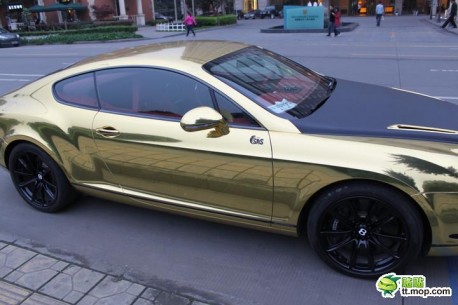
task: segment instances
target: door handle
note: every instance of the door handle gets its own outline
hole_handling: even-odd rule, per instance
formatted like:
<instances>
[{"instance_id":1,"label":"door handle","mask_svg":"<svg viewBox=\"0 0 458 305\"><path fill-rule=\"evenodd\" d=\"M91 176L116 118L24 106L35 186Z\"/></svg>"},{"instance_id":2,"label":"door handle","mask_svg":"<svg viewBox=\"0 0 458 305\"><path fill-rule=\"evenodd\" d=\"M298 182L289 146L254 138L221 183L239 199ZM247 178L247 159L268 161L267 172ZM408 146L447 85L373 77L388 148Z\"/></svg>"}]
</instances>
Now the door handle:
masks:
<instances>
[{"instance_id":1,"label":"door handle","mask_svg":"<svg viewBox=\"0 0 458 305\"><path fill-rule=\"evenodd\" d=\"M96 133L104 137L108 138L112 138L116 137L120 135L120 132L113 127L109 126L103 126L105 127L96 128Z\"/></svg>"}]
</instances>

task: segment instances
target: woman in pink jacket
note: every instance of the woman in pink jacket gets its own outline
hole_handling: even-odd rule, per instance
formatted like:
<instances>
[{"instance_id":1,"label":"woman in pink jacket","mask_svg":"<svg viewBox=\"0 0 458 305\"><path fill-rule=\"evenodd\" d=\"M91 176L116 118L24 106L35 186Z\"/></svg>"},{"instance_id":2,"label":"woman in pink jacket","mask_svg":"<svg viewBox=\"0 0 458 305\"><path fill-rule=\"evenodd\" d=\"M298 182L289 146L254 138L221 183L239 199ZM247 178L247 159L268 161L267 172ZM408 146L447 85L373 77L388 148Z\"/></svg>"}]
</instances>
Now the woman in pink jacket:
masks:
<instances>
[{"instance_id":1,"label":"woman in pink jacket","mask_svg":"<svg viewBox=\"0 0 458 305\"><path fill-rule=\"evenodd\" d=\"M191 31L195 37L195 31L194 33L193 27L197 24L196 20L193 15L189 12L187 12L187 14L184 20L184 23L187 29L187 33L186 36L188 36L190 32Z\"/></svg>"}]
</instances>

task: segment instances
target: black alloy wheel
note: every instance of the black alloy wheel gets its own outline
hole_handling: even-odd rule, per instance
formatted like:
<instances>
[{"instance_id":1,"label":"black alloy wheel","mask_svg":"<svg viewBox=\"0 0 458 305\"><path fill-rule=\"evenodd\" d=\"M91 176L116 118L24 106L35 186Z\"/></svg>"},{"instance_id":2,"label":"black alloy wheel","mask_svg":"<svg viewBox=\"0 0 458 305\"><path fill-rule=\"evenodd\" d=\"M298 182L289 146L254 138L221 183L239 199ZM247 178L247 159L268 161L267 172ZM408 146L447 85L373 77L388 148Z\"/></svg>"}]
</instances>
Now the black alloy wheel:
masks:
<instances>
[{"instance_id":1,"label":"black alloy wheel","mask_svg":"<svg viewBox=\"0 0 458 305\"><path fill-rule=\"evenodd\" d=\"M421 249L423 238L423 232L422 219L418 212L404 196L390 188L374 184L366 184L358 183L336 188L326 193L316 201L309 215L307 228L309 240L313 248L325 262L342 273L359 277L375 277L404 268L407 263L418 255Z\"/></svg>"},{"instance_id":2,"label":"black alloy wheel","mask_svg":"<svg viewBox=\"0 0 458 305\"><path fill-rule=\"evenodd\" d=\"M76 193L59 167L47 154L37 147L31 144L23 143L18 145L12 150L9 160L9 169L11 177L16 188L19 193L27 203L36 209L45 212L55 212L61 210L76 199Z\"/></svg>"}]
</instances>

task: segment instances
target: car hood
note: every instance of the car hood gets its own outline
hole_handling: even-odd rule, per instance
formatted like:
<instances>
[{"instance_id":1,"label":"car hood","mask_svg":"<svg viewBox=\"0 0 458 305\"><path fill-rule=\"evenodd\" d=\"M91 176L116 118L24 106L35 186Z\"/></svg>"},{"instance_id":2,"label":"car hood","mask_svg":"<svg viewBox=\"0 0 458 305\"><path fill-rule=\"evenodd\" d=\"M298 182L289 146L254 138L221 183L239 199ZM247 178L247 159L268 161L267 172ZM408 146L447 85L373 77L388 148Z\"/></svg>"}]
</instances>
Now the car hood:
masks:
<instances>
[{"instance_id":1,"label":"car hood","mask_svg":"<svg viewBox=\"0 0 458 305\"><path fill-rule=\"evenodd\" d=\"M17 35L12 33L0 33L0 37L4 39L8 39L17 38Z\"/></svg>"},{"instance_id":2,"label":"car hood","mask_svg":"<svg viewBox=\"0 0 458 305\"><path fill-rule=\"evenodd\" d=\"M329 99L317 110L307 118L292 120L293 124L303 133L316 134L345 135L413 139L458 143L458 106L454 104L423 95L385 87L342 80L337 80L337 85Z\"/></svg>"}]
</instances>

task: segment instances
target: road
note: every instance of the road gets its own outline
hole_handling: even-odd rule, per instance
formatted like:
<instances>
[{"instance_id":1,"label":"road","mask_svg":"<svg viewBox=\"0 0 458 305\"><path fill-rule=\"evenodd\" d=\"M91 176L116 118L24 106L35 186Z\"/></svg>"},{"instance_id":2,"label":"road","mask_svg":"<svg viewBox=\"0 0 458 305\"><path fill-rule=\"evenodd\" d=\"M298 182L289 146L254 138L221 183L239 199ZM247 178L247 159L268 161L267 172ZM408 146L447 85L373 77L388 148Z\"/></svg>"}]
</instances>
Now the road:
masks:
<instances>
[{"instance_id":1,"label":"road","mask_svg":"<svg viewBox=\"0 0 458 305\"><path fill-rule=\"evenodd\" d=\"M122 205L89 197L82 197L76 205L61 213L51 215L40 213L26 206L14 189L7 172L0 169L0 238L15 238L17 242L92 268L118 275L156 287L196 296L211 303L236 305L319 304L458 304L457 297L429 299L413 298L384 300L375 289L375 281L349 278L332 271L318 259L304 240L211 223ZM343 21L359 22L359 27L338 37L327 37L323 34L262 34L259 29L281 24L281 20L242 20L235 26L198 32L196 39L220 39L241 41L262 46L284 55L321 73L352 80L411 90L441 98L458 104L458 36L430 23L425 16L386 17L379 29L375 25L375 18L347 18ZM48 46L24 46L17 48L0 49L0 95L85 57L124 47L187 38L181 35L171 37L137 41ZM428 287L453 287L457 293L458 259L426 257L412 261L405 274L425 274Z\"/></svg>"}]
</instances>

